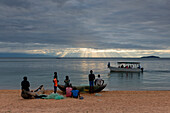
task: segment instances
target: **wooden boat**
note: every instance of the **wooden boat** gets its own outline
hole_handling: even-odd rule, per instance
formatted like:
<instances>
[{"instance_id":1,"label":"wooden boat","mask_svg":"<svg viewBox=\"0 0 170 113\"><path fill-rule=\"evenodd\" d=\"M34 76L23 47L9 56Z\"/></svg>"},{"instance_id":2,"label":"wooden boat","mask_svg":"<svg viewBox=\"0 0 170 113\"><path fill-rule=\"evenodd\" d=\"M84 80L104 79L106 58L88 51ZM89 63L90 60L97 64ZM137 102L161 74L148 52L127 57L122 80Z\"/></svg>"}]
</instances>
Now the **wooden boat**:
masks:
<instances>
[{"instance_id":1,"label":"wooden boat","mask_svg":"<svg viewBox=\"0 0 170 113\"><path fill-rule=\"evenodd\" d=\"M119 66L115 67L110 66L110 62L108 65L109 70L110 68L110 72L143 72L143 68L140 67L140 62L117 62L117 65Z\"/></svg>"},{"instance_id":2,"label":"wooden boat","mask_svg":"<svg viewBox=\"0 0 170 113\"><path fill-rule=\"evenodd\" d=\"M89 92L89 86L72 86L75 87L81 92ZM98 86L94 86L94 91L95 93L98 92L102 91L106 86L108 84L103 84L105 85ZM66 90L64 86L65 85L58 85L58 87L61 91L65 92Z\"/></svg>"}]
</instances>

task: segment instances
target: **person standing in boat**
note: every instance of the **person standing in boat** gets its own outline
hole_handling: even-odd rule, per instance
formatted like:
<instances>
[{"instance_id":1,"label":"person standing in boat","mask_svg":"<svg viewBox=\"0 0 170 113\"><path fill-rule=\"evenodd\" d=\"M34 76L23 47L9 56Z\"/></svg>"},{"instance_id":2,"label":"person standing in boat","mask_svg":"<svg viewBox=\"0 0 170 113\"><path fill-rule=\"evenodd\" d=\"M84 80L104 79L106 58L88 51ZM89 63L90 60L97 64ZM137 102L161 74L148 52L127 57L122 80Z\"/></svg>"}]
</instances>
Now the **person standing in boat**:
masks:
<instances>
[{"instance_id":1,"label":"person standing in boat","mask_svg":"<svg viewBox=\"0 0 170 113\"><path fill-rule=\"evenodd\" d=\"M58 92L57 91L58 82L59 82L57 75L57 72L54 72L54 77L53 81L54 85L54 93Z\"/></svg>"},{"instance_id":2,"label":"person standing in boat","mask_svg":"<svg viewBox=\"0 0 170 113\"><path fill-rule=\"evenodd\" d=\"M94 91L94 85L95 75L94 75L92 70L90 70L89 79L89 87L90 85L89 93L93 93Z\"/></svg>"}]
</instances>

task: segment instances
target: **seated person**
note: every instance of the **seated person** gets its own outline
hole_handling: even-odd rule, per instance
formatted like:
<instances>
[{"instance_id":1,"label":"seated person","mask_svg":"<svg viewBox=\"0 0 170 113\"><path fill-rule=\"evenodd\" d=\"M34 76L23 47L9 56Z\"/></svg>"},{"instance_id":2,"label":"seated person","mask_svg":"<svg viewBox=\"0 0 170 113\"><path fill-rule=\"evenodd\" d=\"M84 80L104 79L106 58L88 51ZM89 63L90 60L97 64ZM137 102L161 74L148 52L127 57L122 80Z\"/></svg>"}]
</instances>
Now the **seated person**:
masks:
<instances>
[{"instance_id":1,"label":"seated person","mask_svg":"<svg viewBox=\"0 0 170 113\"><path fill-rule=\"evenodd\" d=\"M32 99L44 97L46 95L42 95L40 94L44 94L45 90L44 92L44 89L42 84L40 87L35 90L29 91L27 91L23 89L21 93L21 96L25 99ZM41 95L41 96L40 97L40 95Z\"/></svg>"},{"instance_id":2,"label":"seated person","mask_svg":"<svg viewBox=\"0 0 170 113\"><path fill-rule=\"evenodd\" d=\"M64 79L65 87L65 88L68 87L70 87L70 81L68 76L67 75L65 81Z\"/></svg>"},{"instance_id":3,"label":"seated person","mask_svg":"<svg viewBox=\"0 0 170 113\"><path fill-rule=\"evenodd\" d=\"M139 64L138 66L139 70L141 68Z\"/></svg>"},{"instance_id":4,"label":"seated person","mask_svg":"<svg viewBox=\"0 0 170 113\"><path fill-rule=\"evenodd\" d=\"M100 77L100 74L98 74L98 77L95 81L95 85L100 86L104 84L104 79L103 81Z\"/></svg>"},{"instance_id":5,"label":"seated person","mask_svg":"<svg viewBox=\"0 0 170 113\"><path fill-rule=\"evenodd\" d=\"M72 85L71 83L69 87L66 87L66 97L72 97L72 91L71 93L72 89Z\"/></svg>"},{"instance_id":6,"label":"seated person","mask_svg":"<svg viewBox=\"0 0 170 113\"><path fill-rule=\"evenodd\" d=\"M130 64L128 67L129 68L131 68Z\"/></svg>"},{"instance_id":7,"label":"seated person","mask_svg":"<svg viewBox=\"0 0 170 113\"><path fill-rule=\"evenodd\" d=\"M24 79L21 83L22 89L21 96L25 99L31 99L38 98L42 97L38 95L43 94L44 94L44 89L42 84L39 88L35 89L37 90L30 91L29 86L30 88L30 84L28 80L27 82L27 77L22 78Z\"/></svg>"},{"instance_id":8,"label":"seated person","mask_svg":"<svg viewBox=\"0 0 170 113\"><path fill-rule=\"evenodd\" d=\"M27 77L25 77L27 76L23 77L23 81L21 83L21 87L22 91L23 89L27 91L30 91L29 86L30 88L30 84L28 80L27 82Z\"/></svg>"},{"instance_id":9,"label":"seated person","mask_svg":"<svg viewBox=\"0 0 170 113\"><path fill-rule=\"evenodd\" d=\"M123 64L122 66L121 64L121 68L124 68Z\"/></svg>"},{"instance_id":10,"label":"seated person","mask_svg":"<svg viewBox=\"0 0 170 113\"><path fill-rule=\"evenodd\" d=\"M73 90L71 91L72 93L72 97L74 98L78 98L79 97L80 99L80 94L79 89L78 91L76 87L73 87Z\"/></svg>"}]
</instances>

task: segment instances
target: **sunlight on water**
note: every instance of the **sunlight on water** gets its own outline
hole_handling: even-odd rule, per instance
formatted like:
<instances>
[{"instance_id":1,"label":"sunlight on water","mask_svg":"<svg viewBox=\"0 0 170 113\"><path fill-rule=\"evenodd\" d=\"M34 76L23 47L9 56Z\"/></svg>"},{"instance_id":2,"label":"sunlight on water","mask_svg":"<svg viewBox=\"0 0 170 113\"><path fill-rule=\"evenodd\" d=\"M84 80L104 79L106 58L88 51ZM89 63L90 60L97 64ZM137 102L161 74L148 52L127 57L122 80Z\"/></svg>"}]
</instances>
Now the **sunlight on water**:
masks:
<instances>
[{"instance_id":1,"label":"sunlight on water","mask_svg":"<svg viewBox=\"0 0 170 113\"><path fill-rule=\"evenodd\" d=\"M102 76L100 77L103 78L107 84L107 86L104 90L169 90L170 82L170 59L151 59L153 60L147 59L0 59L0 73L1 71L0 77L1 75L0 84L0 89L20 89L20 83L22 80L23 76L28 76L28 80L29 80L33 89L42 84L44 85L46 89L53 89L53 85L52 81L53 77L53 73L56 71L58 72L59 84L64 84L64 80L66 75L70 76L71 83L74 85L88 84L88 75L90 70L93 70L97 78L98 73ZM128 61L141 62L141 66L145 67L144 68L144 72L142 73L110 73L108 68L107 67L107 63L110 62L113 67L118 61Z\"/></svg>"}]
</instances>

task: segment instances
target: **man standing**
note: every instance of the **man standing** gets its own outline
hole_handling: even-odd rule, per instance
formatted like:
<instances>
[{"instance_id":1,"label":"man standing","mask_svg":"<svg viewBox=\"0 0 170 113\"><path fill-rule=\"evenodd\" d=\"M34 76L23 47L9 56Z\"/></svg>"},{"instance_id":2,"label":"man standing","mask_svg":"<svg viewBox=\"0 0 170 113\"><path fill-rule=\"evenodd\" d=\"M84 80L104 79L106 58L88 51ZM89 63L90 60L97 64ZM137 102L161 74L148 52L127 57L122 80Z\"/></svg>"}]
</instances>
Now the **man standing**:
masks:
<instances>
[{"instance_id":1,"label":"man standing","mask_svg":"<svg viewBox=\"0 0 170 113\"><path fill-rule=\"evenodd\" d=\"M95 75L94 75L92 70L90 70L89 79L89 84L90 86L89 93L93 93L94 91L94 85Z\"/></svg>"}]
</instances>

